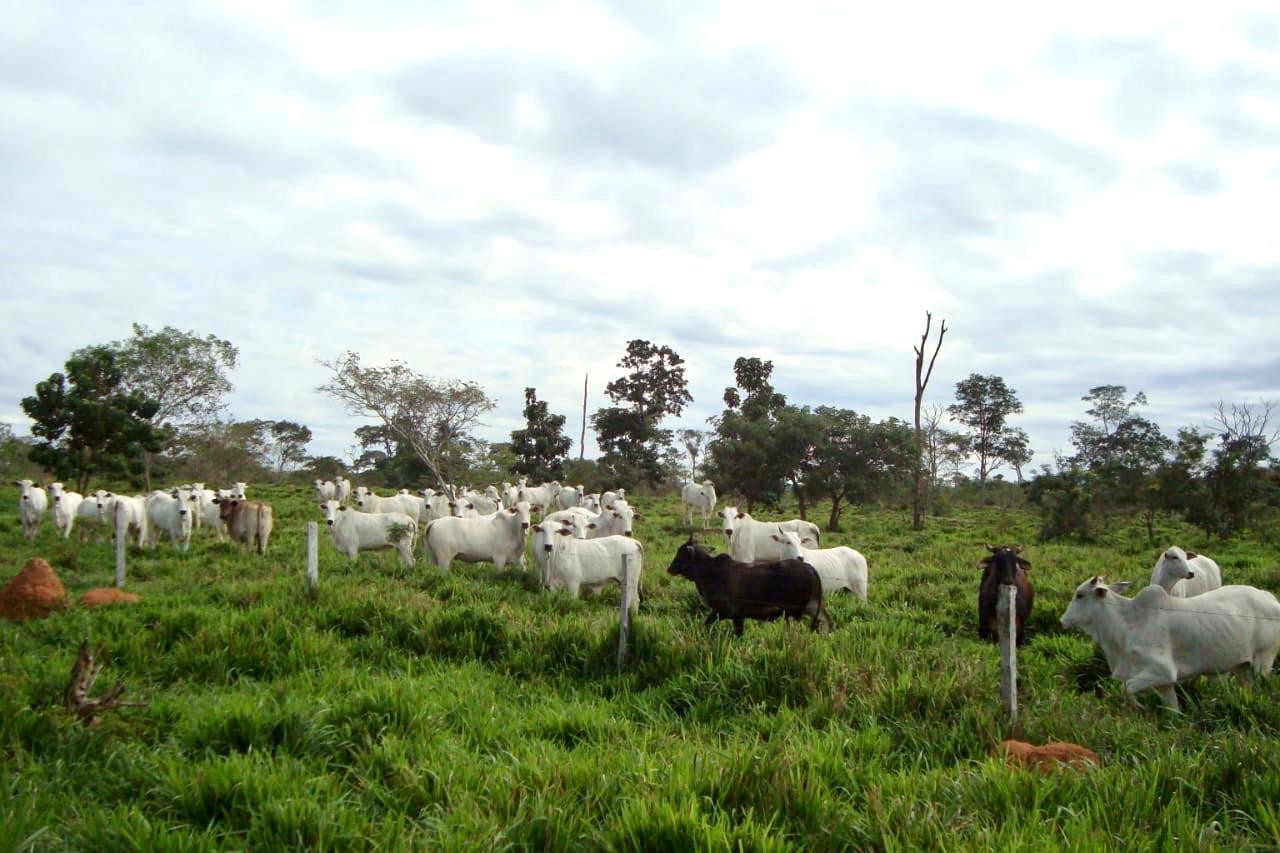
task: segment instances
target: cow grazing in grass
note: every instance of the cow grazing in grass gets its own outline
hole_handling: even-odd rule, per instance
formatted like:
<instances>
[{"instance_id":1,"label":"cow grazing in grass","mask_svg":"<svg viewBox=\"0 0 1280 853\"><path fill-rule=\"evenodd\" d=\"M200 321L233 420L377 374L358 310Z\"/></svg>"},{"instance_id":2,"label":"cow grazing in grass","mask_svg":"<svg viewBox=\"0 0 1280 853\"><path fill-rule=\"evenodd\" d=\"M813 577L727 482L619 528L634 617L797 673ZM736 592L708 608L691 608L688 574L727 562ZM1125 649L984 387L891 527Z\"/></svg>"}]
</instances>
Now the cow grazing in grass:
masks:
<instances>
[{"instance_id":1,"label":"cow grazing in grass","mask_svg":"<svg viewBox=\"0 0 1280 853\"><path fill-rule=\"evenodd\" d=\"M978 595L978 631L980 639L994 641L998 640L997 611L1001 586L1012 585L1016 588L1015 607L1015 618L1017 641L1021 645L1025 640L1024 628L1025 622L1032 609L1034 598L1034 591L1027 576L1030 565L1029 561L1020 556L1021 546L1006 546L996 547L988 545L991 555L979 561L978 566L983 572Z\"/></svg>"},{"instance_id":2,"label":"cow grazing in grass","mask_svg":"<svg viewBox=\"0 0 1280 853\"><path fill-rule=\"evenodd\" d=\"M1267 675L1280 649L1280 603L1272 593L1246 585L1225 586L1191 598L1174 597L1158 585L1148 585L1131 600L1120 594L1131 584L1124 582L1109 584L1101 575L1081 583L1060 622L1065 629L1077 628L1092 637L1102 648L1114 678L1123 682L1131 699L1144 689L1155 689L1167 706L1177 711L1179 704L1173 685L1203 674L1235 672L1247 675Z\"/></svg>"},{"instance_id":3,"label":"cow grazing in grass","mask_svg":"<svg viewBox=\"0 0 1280 853\"><path fill-rule=\"evenodd\" d=\"M794 620L808 614L813 631L821 624L830 628L831 622L825 610L821 578L812 566L800 560L763 561L749 564L736 561L726 554L714 555L691 538L678 549L668 569L669 574L686 578L695 584L701 597L711 610L704 624L710 626L720 619L732 620L736 636L742 635L745 618L770 621L782 615Z\"/></svg>"}]
</instances>

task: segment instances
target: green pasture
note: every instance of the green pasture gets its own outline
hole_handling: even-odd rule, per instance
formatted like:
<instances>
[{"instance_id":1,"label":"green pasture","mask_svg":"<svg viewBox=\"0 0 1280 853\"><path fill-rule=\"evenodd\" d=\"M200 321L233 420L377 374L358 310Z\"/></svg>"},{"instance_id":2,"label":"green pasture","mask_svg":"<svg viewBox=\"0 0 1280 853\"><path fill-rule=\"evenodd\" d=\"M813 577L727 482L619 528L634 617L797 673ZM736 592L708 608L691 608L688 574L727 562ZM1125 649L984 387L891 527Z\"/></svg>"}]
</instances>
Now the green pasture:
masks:
<instances>
[{"instance_id":1,"label":"green pasture","mask_svg":"<svg viewBox=\"0 0 1280 853\"><path fill-rule=\"evenodd\" d=\"M664 572L684 536L676 497L632 500L644 516L635 529L646 550L644 594L626 669L614 669L618 592L578 601L537 591L528 574L459 563L447 575L424 561L404 570L389 551L349 564L320 532L320 595L309 600L303 584L304 522L320 518L306 489L251 489L275 507L276 527L265 559L198 533L189 552L129 550L127 590L142 594L142 604L91 611L77 607L28 625L0 621L0 850L544 849L549 850L1103 849L1108 850L1280 847L1280 683L1201 679L1182 690L1184 714L1129 705L1086 636L1062 631L1057 622L1078 582L1098 572L1145 583L1161 546L1177 543L1217 558L1227 581L1280 590L1280 550L1248 541L1202 542L1191 528L1165 526L1154 548L1142 530L1117 524L1106 545L1036 544L1037 518L1018 508L953 510L918 534L910 530L908 511L845 512L843 533L824 534L824 543L856 546L870 561L869 602L839 596L828 603L835 631L813 635L802 625L751 623L736 642L726 622L707 632L693 586ZM1025 544L1037 597L1020 663L1020 739L1077 741L1102 755L1102 769L1050 776L1006 768L991 752L1006 735L998 695L998 651L976 639L976 591L985 542ZM22 540L13 506L0 527L0 581L37 555L49 559L72 595L113 581L113 547L56 540L48 518L34 547ZM147 707L121 710L84 730L60 705L79 642L102 648L101 691L120 679Z\"/></svg>"}]
</instances>

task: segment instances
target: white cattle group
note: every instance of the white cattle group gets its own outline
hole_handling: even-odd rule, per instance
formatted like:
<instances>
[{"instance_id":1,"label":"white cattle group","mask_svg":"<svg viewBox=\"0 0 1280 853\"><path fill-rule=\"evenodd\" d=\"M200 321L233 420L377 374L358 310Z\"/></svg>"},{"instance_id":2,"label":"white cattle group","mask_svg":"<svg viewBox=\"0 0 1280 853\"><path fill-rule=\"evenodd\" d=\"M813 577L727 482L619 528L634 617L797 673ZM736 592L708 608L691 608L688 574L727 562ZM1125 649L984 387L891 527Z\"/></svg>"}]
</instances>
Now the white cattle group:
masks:
<instances>
[{"instance_id":1,"label":"white cattle group","mask_svg":"<svg viewBox=\"0 0 1280 853\"><path fill-rule=\"evenodd\" d=\"M753 519L750 514L739 511L736 506L726 507L719 515L722 520L728 555L736 561L749 563L758 560L783 560L781 545L773 538L778 529L796 533L805 547L815 547L820 544L820 534L816 525L807 521L796 519L780 522L764 522Z\"/></svg>"}]
</instances>

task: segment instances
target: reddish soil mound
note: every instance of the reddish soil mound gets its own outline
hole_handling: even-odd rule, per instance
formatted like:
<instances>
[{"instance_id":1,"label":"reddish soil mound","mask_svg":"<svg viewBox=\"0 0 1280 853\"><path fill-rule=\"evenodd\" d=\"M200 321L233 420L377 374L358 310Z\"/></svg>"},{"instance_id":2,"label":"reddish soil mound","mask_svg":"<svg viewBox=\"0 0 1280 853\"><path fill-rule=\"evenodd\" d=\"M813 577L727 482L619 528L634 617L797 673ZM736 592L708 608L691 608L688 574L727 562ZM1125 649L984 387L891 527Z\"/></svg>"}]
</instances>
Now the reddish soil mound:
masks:
<instances>
[{"instance_id":1,"label":"reddish soil mound","mask_svg":"<svg viewBox=\"0 0 1280 853\"><path fill-rule=\"evenodd\" d=\"M140 601L140 595L126 592L115 588L94 588L83 593L78 602L83 606L92 608L107 605L122 603L136 603Z\"/></svg>"},{"instance_id":2,"label":"reddish soil mound","mask_svg":"<svg viewBox=\"0 0 1280 853\"><path fill-rule=\"evenodd\" d=\"M1034 768L1047 773L1062 767L1084 768L1090 765L1101 766L1101 762L1097 754L1086 748L1072 743L1051 742L1038 746L1015 740L1006 740L1001 743L997 750L1003 752L1009 765L1015 767Z\"/></svg>"},{"instance_id":3,"label":"reddish soil mound","mask_svg":"<svg viewBox=\"0 0 1280 853\"><path fill-rule=\"evenodd\" d=\"M52 611L66 606L67 593L63 585L49 564L41 558L32 558L15 577L0 590L0 617L21 621L46 617Z\"/></svg>"}]
</instances>

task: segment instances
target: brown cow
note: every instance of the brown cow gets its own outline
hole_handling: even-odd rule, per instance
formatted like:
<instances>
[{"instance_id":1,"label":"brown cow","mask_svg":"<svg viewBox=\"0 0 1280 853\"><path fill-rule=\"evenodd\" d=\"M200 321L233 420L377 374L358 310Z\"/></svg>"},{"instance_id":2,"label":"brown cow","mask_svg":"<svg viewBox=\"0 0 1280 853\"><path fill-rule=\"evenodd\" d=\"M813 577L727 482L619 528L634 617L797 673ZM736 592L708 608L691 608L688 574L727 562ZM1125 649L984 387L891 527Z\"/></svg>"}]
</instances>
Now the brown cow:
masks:
<instances>
[{"instance_id":1,"label":"brown cow","mask_svg":"<svg viewBox=\"0 0 1280 853\"><path fill-rule=\"evenodd\" d=\"M1022 550L1020 546L1009 546L995 547L987 545L992 554L980 561L978 565L983 571L978 598L978 631L980 639L994 641L998 639L997 608L1001 585L1012 585L1016 588L1015 617L1018 644L1022 644L1025 638L1024 624L1032 609L1035 592L1026 576L1031 564L1019 555Z\"/></svg>"},{"instance_id":2,"label":"brown cow","mask_svg":"<svg viewBox=\"0 0 1280 853\"><path fill-rule=\"evenodd\" d=\"M273 513L270 505L259 501L252 501L236 498L215 498L213 502L219 505L219 518L225 525L232 540L253 548L261 555L265 554L273 524Z\"/></svg>"}]
</instances>

